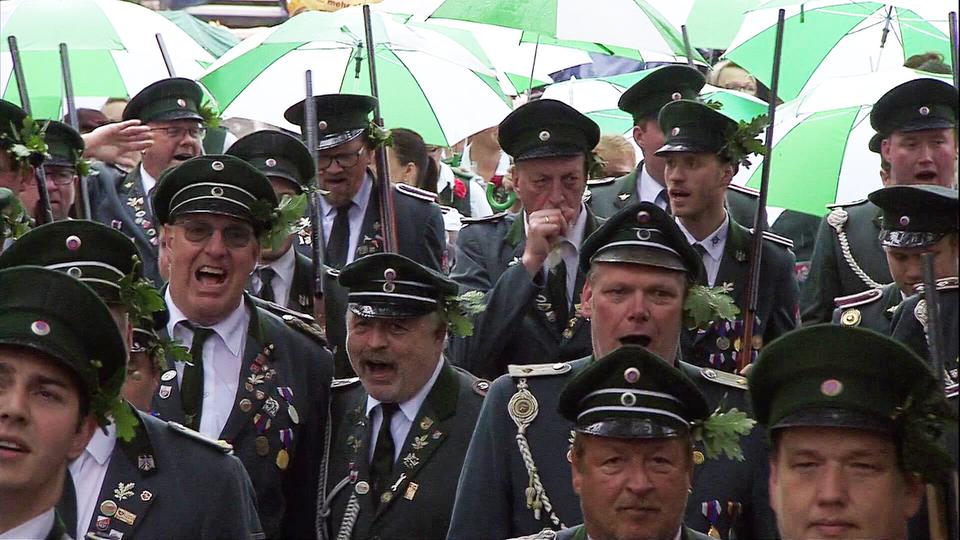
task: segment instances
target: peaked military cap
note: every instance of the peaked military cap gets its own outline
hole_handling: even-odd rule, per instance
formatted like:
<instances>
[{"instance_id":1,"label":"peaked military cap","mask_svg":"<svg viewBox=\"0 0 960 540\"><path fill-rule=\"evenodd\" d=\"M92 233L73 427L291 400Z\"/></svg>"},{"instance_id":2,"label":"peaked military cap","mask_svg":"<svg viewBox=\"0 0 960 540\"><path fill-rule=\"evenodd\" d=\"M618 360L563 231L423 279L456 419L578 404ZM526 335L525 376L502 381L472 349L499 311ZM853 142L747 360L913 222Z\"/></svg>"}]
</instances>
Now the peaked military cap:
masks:
<instances>
[{"instance_id":1,"label":"peaked military cap","mask_svg":"<svg viewBox=\"0 0 960 540\"><path fill-rule=\"evenodd\" d=\"M78 377L81 392L88 397L101 425L106 425L106 404L119 394L125 376L126 350L120 333L108 308L91 288L64 273L33 266L0 269L0 346L6 345L30 348L50 356L58 361Z\"/></svg>"},{"instance_id":2,"label":"peaked military cap","mask_svg":"<svg viewBox=\"0 0 960 540\"><path fill-rule=\"evenodd\" d=\"M876 102L871 111L870 117L871 127L885 138L896 131L907 132L931 129L953 128L957 126L958 90L950 84L936 79L920 78L901 84L888 91Z\"/></svg>"},{"instance_id":3,"label":"peaked military cap","mask_svg":"<svg viewBox=\"0 0 960 540\"><path fill-rule=\"evenodd\" d=\"M883 188L869 194L868 199L882 209L880 241L883 246L903 248L916 248L928 246L936 243L947 234L960 231L960 206L958 206L958 194L956 190L940 186L924 185L903 185Z\"/></svg>"},{"instance_id":4,"label":"peaked military cap","mask_svg":"<svg viewBox=\"0 0 960 540\"><path fill-rule=\"evenodd\" d=\"M868 143L868 148L871 152L880 154L881 150L881 144L885 137L879 133L875 133L871 138Z\"/></svg>"},{"instance_id":5,"label":"peaked military cap","mask_svg":"<svg viewBox=\"0 0 960 540\"><path fill-rule=\"evenodd\" d=\"M370 125L370 116L377 106L378 101L371 96L351 94L329 94L313 97L317 112L317 119L318 149L321 150L338 146L351 141L361 136ZM286 120L301 127L302 134L305 139L306 132L304 128L306 98L288 108L283 115Z\"/></svg>"},{"instance_id":6,"label":"peaked military cap","mask_svg":"<svg viewBox=\"0 0 960 540\"><path fill-rule=\"evenodd\" d=\"M502 149L516 161L538 158L589 155L599 142L600 130L596 123L575 109L560 101L549 99L539 99L525 104L510 113L499 125L498 139Z\"/></svg>"},{"instance_id":7,"label":"peaked military cap","mask_svg":"<svg viewBox=\"0 0 960 540\"><path fill-rule=\"evenodd\" d=\"M665 136L665 144L655 153L659 156L674 152L703 152L719 154L726 145L728 133L737 128L737 122L701 102L689 100L679 100L667 104L660 110L658 122Z\"/></svg>"},{"instance_id":8,"label":"peaked military cap","mask_svg":"<svg viewBox=\"0 0 960 540\"><path fill-rule=\"evenodd\" d=\"M685 272L694 280L702 271L701 258L692 247L671 216L651 202L638 202L624 208L609 218L585 240L581 248L579 262L581 270L586 273L594 262L612 262L640 264Z\"/></svg>"},{"instance_id":9,"label":"peaked military cap","mask_svg":"<svg viewBox=\"0 0 960 540\"><path fill-rule=\"evenodd\" d=\"M75 167L78 159L82 156L85 145L80 133L67 124L52 120L47 122L44 139L48 147L49 156L43 164Z\"/></svg>"},{"instance_id":10,"label":"peaked military cap","mask_svg":"<svg viewBox=\"0 0 960 540\"><path fill-rule=\"evenodd\" d=\"M376 253L358 259L343 268L338 277L339 284L349 289L348 297L349 309L355 314L362 317L406 318L419 316L442 309L445 298L456 295L458 291L457 284L444 275L425 267L402 255L390 253Z\"/></svg>"},{"instance_id":11,"label":"peaked military cap","mask_svg":"<svg viewBox=\"0 0 960 540\"><path fill-rule=\"evenodd\" d=\"M698 420L705 420L710 413L706 400L694 383L681 372L648 350L636 345L626 345L594 362L567 383L560 394L558 409L561 415L574 423L577 432L595 436L636 439L680 437L690 433L691 423Z\"/></svg>"},{"instance_id":12,"label":"peaked military cap","mask_svg":"<svg viewBox=\"0 0 960 540\"><path fill-rule=\"evenodd\" d=\"M157 121L190 120L202 121L203 119L199 111L203 95L201 87L192 80L184 78L167 78L153 83L142 90L127 103L122 116L122 120L138 119L145 123Z\"/></svg>"},{"instance_id":13,"label":"peaked military cap","mask_svg":"<svg viewBox=\"0 0 960 540\"><path fill-rule=\"evenodd\" d=\"M153 196L153 207L160 225L170 223L178 216L191 213L205 213L229 216L251 223L258 231L270 227L270 214L278 205L277 198L268 179L258 170L240 158L229 155L207 155L190 159L164 172L159 180Z\"/></svg>"},{"instance_id":14,"label":"peaked military cap","mask_svg":"<svg viewBox=\"0 0 960 540\"><path fill-rule=\"evenodd\" d=\"M5 100L0 99L0 149L7 147L2 144L4 140L16 135L12 130L19 130L22 126L23 119L27 116L25 111L20 107L15 104Z\"/></svg>"},{"instance_id":15,"label":"peaked military cap","mask_svg":"<svg viewBox=\"0 0 960 540\"><path fill-rule=\"evenodd\" d=\"M276 130L264 130L249 134L238 140L230 147L226 153L240 158L252 165L266 176L283 178L294 185L299 192L311 181L315 174L314 158L304 144L291 135Z\"/></svg>"},{"instance_id":16,"label":"peaked military cap","mask_svg":"<svg viewBox=\"0 0 960 540\"><path fill-rule=\"evenodd\" d=\"M0 255L0 269L28 265L33 265L63 272L87 284L108 304L121 304L120 281L131 272L136 280L142 278L142 266L135 263L139 260L139 253L135 244L129 238L119 231L97 222L84 220L63 220L40 226L28 232L15 242Z\"/></svg>"},{"instance_id":17,"label":"peaked military cap","mask_svg":"<svg viewBox=\"0 0 960 540\"><path fill-rule=\"evenodd\" d=\"M688 66L672 64L663 66L650 70L648 74L622 94L618 102L619 109L631 114L635 118L641 118L656 114L661 108L667 104L681 99L694 100L698 99L699 93L705 84L705 77L696 69Z\"/></svg>"}]
</instances>

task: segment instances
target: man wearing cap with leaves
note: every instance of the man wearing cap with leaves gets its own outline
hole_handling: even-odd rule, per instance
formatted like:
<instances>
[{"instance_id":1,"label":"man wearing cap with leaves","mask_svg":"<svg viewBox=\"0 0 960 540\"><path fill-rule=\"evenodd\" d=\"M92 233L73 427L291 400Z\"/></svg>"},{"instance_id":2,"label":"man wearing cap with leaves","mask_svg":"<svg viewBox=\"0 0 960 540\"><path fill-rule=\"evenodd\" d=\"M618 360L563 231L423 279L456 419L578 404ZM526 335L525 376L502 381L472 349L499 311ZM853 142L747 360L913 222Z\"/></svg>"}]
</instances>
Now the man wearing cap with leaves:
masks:
<instances>
[{"instance_id":1,"label":"man wearing cap with leaves","mask_svg":"<svg viewBox=\"0 0 960 540\"><path fill-rule=\"evenodd\" d=\"M652 202L670 213L670 203L665 183L663 158L655 154L664 143L664 134L658 123L658 113L665 104L681 99L697 100L706 80L697 69L680 65L667 65L647 71L644 77L624 92L619 101L618 107L632 116L634 125L632 132L633 139L640 148L643 158L634 171L622 177L593 180L588 183L589 193L588 204L597 215L604 218L611 216L620 209L638 200ZM758 203L757 191L730 183L726 192L726 205L732 216L739 222L752 226Z\"/></svg>"},{"instance_id":2,"label":"man wearing cap with leaves","mask_svg":"<svg viewBox=\"0 0 960 540\"><path fill-rule=\"evenodd\" d=\"M89 166L82 156L85 148L83 139L78 132L68 125L57 121L40 120L40 125L45 125L43 139L47 147L46 152L47 156L42 165L46 180L46 184L54 220L62 220L67 218L75 201L80 177L89 174ZM23 191L20 196L23 205L37 223L43 223L42 210L39 203L39 194L35 182L40 180L35 179L33 184Z\"/></svg>"},{"instance_id":3,"label":"man wearing cap with leaves","mask_svg":"<svg viewBox=\"0 0 960 540\"><path fill-rule=\"evenodd\" d=\"M929 369L915 354L898 342L869 330L831 325L817 325L788 334L765 347L750 377L750 389L758 421L770 430L773 448L770 458L770 497L782 538L799 539L843 538L848 539L877 538L900 540L922 537L908 534L908 520L917 513L923 499L924 483L939 481L955 467L954 458L945 452L938 438L947 429L956 430L956 419Z\"/></svg>"},{"instance_id":4,"label":"man wearing cap with leaves","mask_svg":"<svg viewBox=\"0 0 960 540\"><path fill-rule=\"evenodd\" d=\"M256 306L243 290L254 269L262 247L286 236L292 218L277 212L278 201L268 179L253 166L234 156L216 155L191 159L163 174L152 198L158 221L163 227L165 259L169 261L169 281L164 298L170 315L165 334L190 346L190 360L168 357L172 369L163 374L154 405L160 418L183 423L208 437L227 441L245 466L255 488L262 527L268 538L282 538L284 523L300 512L311 512L315 502L302 492L317 477L322 450L317 439L323 432L332 362L329 353L317 342L289 327L282 319Z\"/></svg>"},{"instance_id":5,"label":"man wearing cap with leaves","mask_svg":"<svg viewBox=\"0 0 960 540\"><path fill-rule=\"evenodd\" d=\"M581 309L591 320L593 355L570 362L508 366L508 374L491 383L461 474L449 537L453 540L504 538L536 533L546 528L557 530L582 522L583 516L577 496L571 487L570 467L566 455L574 425L557 412L558 398L565 384L600 358L625 345L641 345L689 377L706 398L709 409L736 409L750 414L745 378L708 368L699 368L680 360L678 343L683 326L702 326L709 323L711 295L695 283L702 271L702 263L671 217L652 203L633 203L614 215L583 243L579 263L586 276ZM755 429L741 443L744 461L718 454L716 447L695 444L692 489L683 520L689 528L723 538L762 539L776 537L775 523L767 501L766 441L764 431Z\"/></svg>"},{"instance_id":6,"label":"man wearing cap with leaves","mask_svg":"<svg viewBox=\"0 0 960 540\"><path fill-rule=\"evenodd\" d=\"M69 465L69 476L57 511L75 537L84 538L88 531L102 535L144 535L168 538L256 538L260 533L252 485L240 462L228 454L230 450L183 427L163 422L143 411L135 411L131 403L117 399L104 430L97 430L83 452ZM120 232L92 221L76 220L45 224L24 235L0 256L0 268L36 265L63 272L90 286L106 304L125 344L130 345L131 327L164 312L162 298L143 278L135 244ZM215 499L205 495L212 489L219 494ZM124 396L129 384L123 383ZM130 487L116 491L119 485Z\"/></svg>"},{"instance_id":7,"label":"man wearing cap with leaves","mask_svg":"<svg viewBox=\"0 0 960 540\"><path fill-rule=\"evenodd\" d=\"M307 148L295 137L279 131L258 131L245 136L232 145L227 153L243 159L261 171L269 180L283 207L285 199L289 199L286 204L289 210L302 216L306 210L307 198L304 191L313 181L315 170L313 158ZM293 249L293 242L301 236L291 232L276 248L264 246L256 271L252 276L251 290L260 298L302 313L313 315L313 291L314 273L312 260L308 255ZM297 222L301 230L309 218L301 217Z\"/></svg>"},{"instance_id":8,"label":"man wearing cap with leaves","mask_svg":"<svg viewBox=\"0 0 960 540\"><path fill-rule=\"evenodd\" d=\"M740 363L749 364L763 344L795 328L798 323L798 285L794 273L795 261L789 240L764 231L759 272L759 292L751 343L743 343L744 314L749 302L749 280L751 255L753 251L753 232L737 222L724 207L724 195L731 180L741 165L749 165L748 157L760 143L755 137L763 127L753 122L743 128L723 113L697 101L679 100L667 104L660 112L659 123L667 138L656 154L665 161L665 177L674 216L686 239L699 254L705 269L701 284L726 289L739 311L739 317L716 321L707 329L685 332L683 336L684 358L694 364L735 373Z\"/></svg>"},{"instance_id":9,"label":"man wearing cap with leaves","mask_svg":"<svg viewBox=\"0 0 960 540\"><path fill-rule=\"evenodd\" d=\"M6 196L7 204L0 214L0 253L14 239L26 232L32 225L32 206L29 211L20 199L26 191L32 190L36 192L35 178L28 157L32 149L37 150L37 142L42 143L42 138L36 138L30 145L24 144L23 125L26 114L19 106L4 100L0 99L0 189L11 190ZM39 129L38 124L32 123L30 129Z\"/></svg>"},{"instance_id":10,"label":"man wearing cap with leaves","mask_svg":"<svg viewBox=\"0 0 960 540\"><path fill-rule=\"evenodd\" d=\"M890 185L909 185L916 184L955 187L958 149L957 130L958 92L951 84L934 79L924 78L903 83L884 94L871 109L871 126L878 132L879 151L883 160L890 163ZM830 321L836 298L876 288L893 281L879 242L880 230L880 210L869 201L861 200L845 204L829 205L830 212L821 223L815 246L808 280L804 287L802 301L802 318L805 325Z\"/></svg>"},{"instance_id":11,"label":"man wearing cap with leaves","mask_svg":"<svg viewBox=\"0 0 960 540\"><path fill-rule=\"evenodd\" d=\"M324 502L320 511L327 538L413 538L424 540L446 538L457 483L449 481L458 475L489 383L451 365L442 355L447 333L461 334L470 324L464 315L477 307L475 299L457 297L457 285L448 278L401 255L382 253L365 256L346 266L339 276L340 283L349 290L346 347L357 378L334 381L329 459L326 481L316 500ZM310 519L308 532L313 532L314 519Z\"/></svg>"},{"instance_id":12,"label":"man wearing cap with leaves","mask_svg":"<svg viewBox=\"0 0 960 540\"><path fill-rule=\"evenodd\" d=\"M389 143L389 133L371 122L369 117L377 105L376 99L368 96L348 94L314 96L318 123L317 174L319 187L326 191L319 201L325 251L323 264L338 270L362 256L384 251L384 237L380 214L381 201L371 167L376 148ZM439 207L435 204L436 194L398 183L390 192L394 202L397 252L431 269L441 270L442 255L446 245L443 220ZM324 297L327 334L336 356L338 375L343 376L351 372L343 345L345 340L344 315L346 311L346 292L329 278L324 286ZM304 134L305 99L287 109L284 115L287 120L299 126ZM310 253L309 234L302 234L297 249L306 254Z\"/></svg>"},{"instance_id":13,"label":"man wearing cap with leaves","mask_svg":"<svg viewBox=\"0 0 960 540\"><path fill-rule=\"evenodd\" d=\"M150 198L160 176L167 169L202 154L202 143L205 132L201 110L202 90L196 82L183 78L170 78L158 81L146 87L130 100L124 109L123 120L138 119L149 127L153 138L153 144L143 151L142 159L138 167L124 177L120 177L111 185L101 185L99 200L96 207L92 209L94 219L119 230L135 241L143 258L144 272L147 278L157 283L161 283L157 265L157 254L159 243L159 230Z\"/></svg>"}]
</instances>

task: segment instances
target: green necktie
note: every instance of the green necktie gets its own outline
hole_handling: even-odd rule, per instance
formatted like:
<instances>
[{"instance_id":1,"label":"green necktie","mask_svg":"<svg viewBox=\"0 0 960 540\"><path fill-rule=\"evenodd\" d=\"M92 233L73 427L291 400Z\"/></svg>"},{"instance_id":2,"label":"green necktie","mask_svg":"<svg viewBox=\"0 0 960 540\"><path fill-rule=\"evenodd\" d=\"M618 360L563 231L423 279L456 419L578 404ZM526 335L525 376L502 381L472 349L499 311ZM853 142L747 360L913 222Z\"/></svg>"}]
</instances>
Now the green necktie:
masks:
<instances>
[{"instance_id":1,"label":"green necktie","mask_svg":"<svg viewBox=\"0 0 960 540\"><path fill-rule=\"evenodd\" d=\"M567 274L565 261L561 260L548 272L547 283L547 291L554 310L557 316L556 326L562 331L566 326L569 316L569 303L567 293Z\"/></svg>"},{"instance_id":2,"label":"green necktie","mask_svg":"<svg viewBox=\"0 0 960 540\"><path fill-rule=\"evenodd\" d=\"M214 333L213 329L195 326L190 323L184 323L193 330L193 338L190 349L192 363L184 366L181 388L181 397L182 407L185 417L185 425L193 430L199 430L202 407L203 379L203 346L206 340Z\"/></svg>"},{"instance_id":3,"label":"green necktie","mask_svg":"<svg viewBox=\"0 0 960 540\"><path fill-rule=\"evenodd\" d=\"M390 428L392 416L400 407L395 403L381 403L380 406L382 415L382 419L371 464L371 479L375 505L379 505L381 493L386 489L392 475L395 451L395 445Z\"/></svg>"}]
</instances>

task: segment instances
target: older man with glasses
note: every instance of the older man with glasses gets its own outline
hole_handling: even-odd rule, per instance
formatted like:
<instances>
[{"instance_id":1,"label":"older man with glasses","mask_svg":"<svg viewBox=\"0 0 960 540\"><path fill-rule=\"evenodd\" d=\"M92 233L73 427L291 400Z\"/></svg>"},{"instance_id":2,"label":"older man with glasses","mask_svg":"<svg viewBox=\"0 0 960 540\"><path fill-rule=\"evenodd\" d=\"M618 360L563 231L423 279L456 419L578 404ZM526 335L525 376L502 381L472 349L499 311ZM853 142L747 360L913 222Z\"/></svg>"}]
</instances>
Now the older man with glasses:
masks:
<instances>
[{"instance_id":1,"label":"older man with glasses","mask_svg":"<svg viewBox=\"0 0 960 540\"><path fill-rule=\"evenodd\" d=\"M46 125L44 141L47 145L48 158L44 161L43 166L53 217L55 221L67 218L74 202L79 181L78 172L81 168L82 157L85 147L84 140L78 132L69 126L57 121L42 122ZM34 187L23 190L20 194L22 204L28 213L39 223L43 223L42 210L39 204L39 194L35 186L36 177L32 177Z\"/></svg>"}]
</instances>

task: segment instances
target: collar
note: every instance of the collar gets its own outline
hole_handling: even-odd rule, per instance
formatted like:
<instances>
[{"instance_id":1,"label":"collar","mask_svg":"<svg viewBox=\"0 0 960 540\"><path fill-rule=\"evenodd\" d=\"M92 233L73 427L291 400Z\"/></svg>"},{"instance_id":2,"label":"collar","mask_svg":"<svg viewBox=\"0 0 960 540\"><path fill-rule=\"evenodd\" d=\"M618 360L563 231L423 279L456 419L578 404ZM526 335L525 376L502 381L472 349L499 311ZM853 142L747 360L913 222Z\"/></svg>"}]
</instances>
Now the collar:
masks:
<instances>
[{"instance_id":1,"label":"collar","mask_svg":"<svg viewBox=\"0 0 960 540\"><path fill-rule=\"evenodd\" d=\"M41 540L46 538L54 526L55 520L55 507L51 507L50 509L11 529L4 533L0 534L0 539L18 539Z\"/></svg>"},{"instance_id":2,"label":"collar","mask_svg":"<svg viewBox=\"0 0 960 540\"><path fill-rule=\"evenodd\" d=\"M429 394L441 372L444 365L444 361L442 357L438 359L434 372L431 377L415 395L406 401L399 404L399 407L408 421L412 423L415 419L423 403ZM369 419L372 410L382 402L368 395L366 407L366 414Z\"/></svg>"},{"instance_id":3,"label":"collar","mask_svg":"<svg viewBox=\"0 0 960 540\"><path fill-rule=\"evenodd\" d=\"M656 203L658 197L666 188L656 181L647 171L645 165L642 165L638 177L638 194L641 201Z\"/></svg>"},{"instance_id":4,"label":"collar","mask_svg":"<svg viewBox=\"0 0 960 540\"><path fill-rule=\"evenodd\" d=\"M565 241L573 246L575 252L579 253L579 249L584 237L585 229L588 216L586 207L582 202L578 218L571 228L569 228L566 236L561 238L561 242ZM528 228L527 213L522 211L524 231L524 236L528 235Z\"/></svg>"},{"instance_id":5,"label":"collar","mask_svg":"<svg viewBox=\"0 0 960 540\"><path fill-rule=\"evenodd\" d=\"M358 191L351 199L352 203L360 209L361 215L365 215L367 206L373 186L373 177L369 169L365 174L364 178ZM332 216L336 211L337 207L330 205L324 197L319 197L322 212L324 216Z\"/></svg>"},{"instance_id":6,"label":"collar","mask_svg":"<svg viewBox=\"0 0 960 540\"><path fill-rule=\"evenodd\" d=\"M703 246L712 259L719 262L722 258L724 249L729 230L730 219L728 214L719 227L702 241L696 240L683 225L678 217L675 221L687 240L691 245L698 243Z\"/></svg>"},{"instance_id":7,"label":"collar","mask_svg":"<svg viewBox=\"0 0 960 540\"><path fill-rule=\"evenodd\" d=\"M509 155L501 149L500 154L499 161L494 174L496 176L505 176L509 171L511 163L511 160ZM475 173L476 173L476 166L471 157L471 144L467 143L465 146L461 158L461 166Z\"/></svg>"},{"instance_id":8,"label":"collar","mask_svg":"<svg viewBox=\"0 0 960 540\"><path fill-rule=\"evenodd\" d=\"M106 434L100 429L95 429L93 436L85 449L95 460L101 466L107 463L113 450L117 440L116 428L115 424L111 423L106 427L107 432Z\"/></svg>"},{"instance_id":9,"label":"collar","mask_svg":"<svg viewBox=\"0 0 960 540\"><path fill-rule=\"evenodd\" d=\"M278 278L285 282L287 281L287 275L292 279L294 271L296 258L296 252L291 243L290 248L282 255L275 260L265 265L258 265L257 270L268 267L273 269L276 273Z\"/></svg>"},{"instance_id":10,"label":"collar","mask_svg":"<svg viewBox=\"0 0 960 540\"><path fill-rule=\"evenodd\" d=\"M227 317L210 327L223 341L233 355L239 357L249 321L249 317L242 297L241 302ZM169 286L165 293L165 300L170 316L166 329L169 336L173 337L177 323L189 321L172 299Z\"/></svg>"},{"instance_id":11,"label":"collar","mask_svg":"<svg viewBox=\"0 0 960 540\"><path fill-rule=\"evenodd\" d=\"M149 196L151 192L156 185L157 181L154 177L147 172L141 162L139 165L139 173L140 171L142 185L145 195Z\"/></svg>"},{"instance_id":12,"label":"collar","mask_svg":"<svg viewBox=\"0 0 960 540\"><path fill-rule=\"evenodd\" d=\"M449 186L454 185L455 176L451 167L447 164L442 162L438 162L438 176L436 189L437 193L440 193Z\"/></svg>"}]
</instances>

